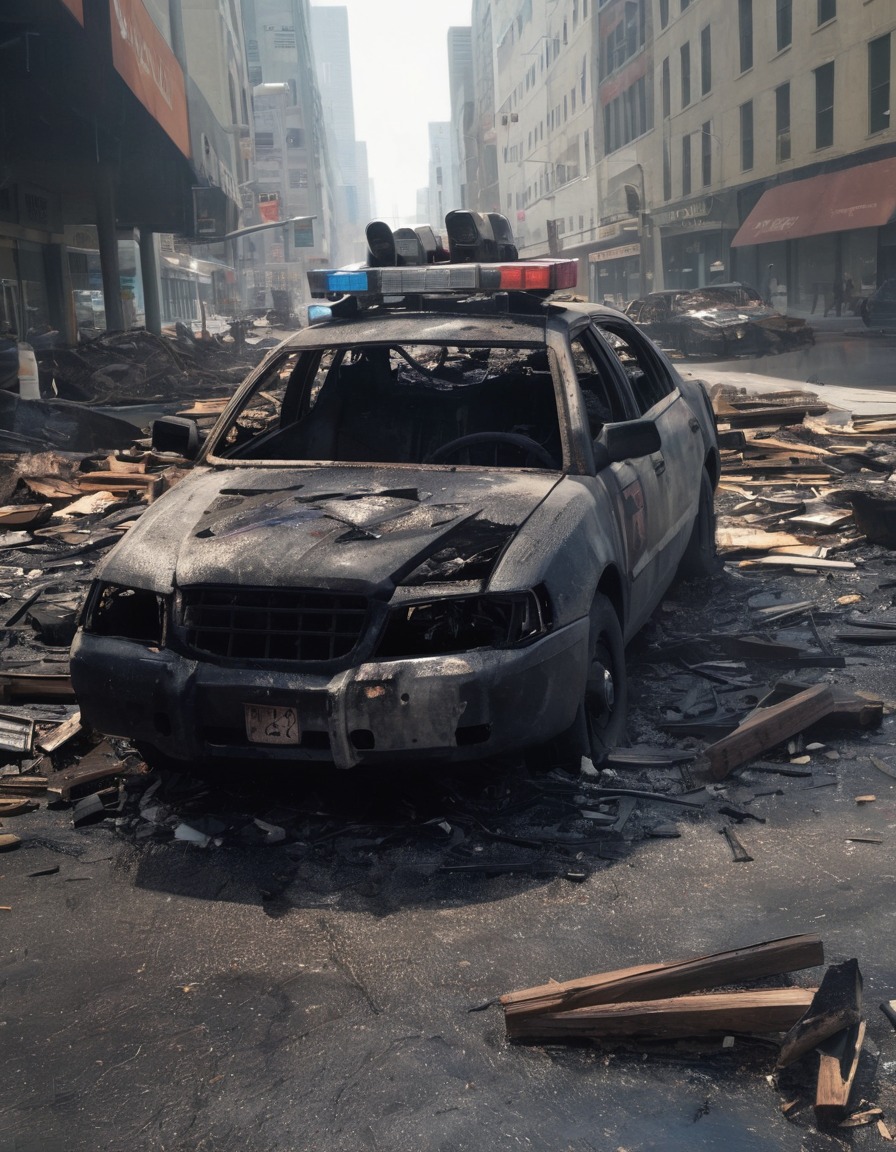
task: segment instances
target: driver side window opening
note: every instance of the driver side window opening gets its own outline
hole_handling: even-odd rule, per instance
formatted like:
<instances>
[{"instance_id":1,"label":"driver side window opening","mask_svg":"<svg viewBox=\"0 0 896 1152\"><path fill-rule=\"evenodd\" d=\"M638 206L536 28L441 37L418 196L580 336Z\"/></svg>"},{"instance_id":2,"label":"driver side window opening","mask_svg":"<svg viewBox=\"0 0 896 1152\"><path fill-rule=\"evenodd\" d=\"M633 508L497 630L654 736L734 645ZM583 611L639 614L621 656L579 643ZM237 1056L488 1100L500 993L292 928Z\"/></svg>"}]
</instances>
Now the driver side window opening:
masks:
<instances>
[{"instance_id":1,"label":"driver side window opening","mask_svg":"<svg viewBox=\"0 0 896 1152\"><path fill-rule=\"evenodd\" d=\"M221 451L231 459L302 460L385 463L445 463L499 467L562 467L562 446L554 382L544 345L478 346L393 343L360 345L299 353L277 373L279 405L273 419L261 420L256 412L263 407L264 393L274 398L272 385L258 387L225 437ZM453 444L475 435L476 442Z\"/></svg>"},{"instance_id":2,"label":"driver side window opening","mask_svg":"<svg viewBox=\"0 0 896 1152\"><path fill-rule=\"evenodd\" d=\"M590 433L593 439L599 436L604 424L622 421L628 419L623 400L618 391L606 378L606 373L602 373L590 350L586 346L580 337L570 341L575 369L589 422Z\"/></svg>"},{"instance_id":3,"label":"driver side window opening","mask_svg":"<svg viewBox=\"0 0 896 1152\"><path fill-rule=\"evenodd\" d=\"M601 323L597 327L605 342L617 357L630 382L638 409L642 416L676 389L676 384L659 359L652 357L641 343L627 334L623 334L612 325Z\"/></svg>"}]
</instances>

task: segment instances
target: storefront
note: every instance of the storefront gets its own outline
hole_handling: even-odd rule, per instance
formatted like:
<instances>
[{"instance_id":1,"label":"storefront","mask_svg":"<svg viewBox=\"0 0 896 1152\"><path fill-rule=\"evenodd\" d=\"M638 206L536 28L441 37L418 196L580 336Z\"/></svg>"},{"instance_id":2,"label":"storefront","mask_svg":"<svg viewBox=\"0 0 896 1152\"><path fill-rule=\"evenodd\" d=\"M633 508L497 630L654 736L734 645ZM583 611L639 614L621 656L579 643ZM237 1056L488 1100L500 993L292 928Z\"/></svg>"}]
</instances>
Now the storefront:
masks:
<instances>
[{"instance_id":1,"label":"storefront","mask_svg":"<svg viewBox=\"0 0 896 1152\"><path fill-rule=\"evenodd\" d=\"M59 198L39 187L23 183L0 189L0 333L23 339L61 324L58 276L62 237L59 233Z\"/></svg>"},{"instance_id":2,"label":"storefront","mask_svg":"<svg viewBox=\"0 0 896 1152\"><path fill-rule=\"evenodd\" d=\"M611 247L599 249L588 254L589 272L589 299L619 307L641 295L641 246L640 241L623 244L616 244Z\"/></svg>"},{"instance_id":3,"label":"storefront","mask_svg":"<svg viewBox=\"0 0 896 1152\"><path fill-rule=\"evenodd\" d=\"M690 289L731 280L730 244L736 229L733 198L728 192L689 201L652 213L652 225L659 233L662 255L663 287L667 289Z\"/></svg>"},{"instance_id":4,"label":"storefront","mask_svg":"<svg viewBox=\"0 0 896 1152\"><path fill-rule=\"evenodd\" d=\"M773 280L789 311L807 315L850 312L885 278L896 274L896 224L891 223L896 212L896 158L891 157L770 187L761 194L733 240L739 278L761 284Z\"/></svg>"},{"instance_id":5,"label":"storefront","mask_svg":"<svg viewBox=\"0 0 896 1152\"><path fill-rule=\"evenodd\" d=\"M207 326L213 317L230 320L238 310L235 292L235 273L231 266L223 262L207 258L203 259L175 250L172 236L164 235L158 237L160 256L161 299L162 321L165 325L180 321L194 327L201 324L204 310ZM213 324L216 330L220 324Z\"/></svg>"},{"instance_id":6,"label":"storefront","mask_svg":"<svg viewBox=\"0 0 896 1152\"><path fill-rule=\"evenodd\" d=\"M106 312L97 228L92 225L68 226L65 230L66 248L72 309L79 332L106 328ZM141 267L138 235L132 230L120 230L118 236L119 289L125 329L145 325L144 289Z\"/></svg>"}]
</instances>

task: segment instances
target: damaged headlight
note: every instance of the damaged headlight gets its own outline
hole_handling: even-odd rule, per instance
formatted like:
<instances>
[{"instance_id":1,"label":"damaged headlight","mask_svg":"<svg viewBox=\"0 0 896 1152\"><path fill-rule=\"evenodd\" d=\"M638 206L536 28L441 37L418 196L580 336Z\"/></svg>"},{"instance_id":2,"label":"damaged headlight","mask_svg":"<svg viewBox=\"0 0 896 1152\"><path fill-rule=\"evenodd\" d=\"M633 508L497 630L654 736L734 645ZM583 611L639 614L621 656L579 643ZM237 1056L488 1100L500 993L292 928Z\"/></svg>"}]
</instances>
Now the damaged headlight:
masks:
<instances>
[{"instance_id":1,"label":"damaged headlight","mask_svg":"<svg viewBox=\"0 0 896 1152\"><path fill-rule=\"evenodd\" d=\"M385 632L377 651L377 659L384 659L451 654L485 647L502 648L525 644L545 634L550 628L549 604L541 590L527 592L446 598L394 608L390 613Z\"/></svg>"},{"instance_id":2,"label":"damaged headlight","mask_svg":"<svg viewBox=\"0 0 896 1152\"><path fill-rule=\"evenodd\" d=\"M167 614L167 601L165 597L151 591L108 583L96 582L88 599L83 620L84 631L94 634L131 640L150 645L162 646L164 640Z\"/></svg>"}]
</instances>

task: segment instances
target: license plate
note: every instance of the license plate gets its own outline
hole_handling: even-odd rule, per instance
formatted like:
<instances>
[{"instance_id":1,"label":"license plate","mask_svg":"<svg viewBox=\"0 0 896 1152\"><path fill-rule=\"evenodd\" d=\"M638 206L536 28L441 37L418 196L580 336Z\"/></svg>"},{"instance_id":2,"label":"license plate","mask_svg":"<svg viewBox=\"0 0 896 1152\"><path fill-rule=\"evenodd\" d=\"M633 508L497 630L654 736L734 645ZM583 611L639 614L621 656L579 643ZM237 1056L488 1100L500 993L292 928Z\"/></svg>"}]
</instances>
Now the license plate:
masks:
<instances>
[{"instance_id":1,"label":"license plate","mask_svg":"<svg viewBox=\"0 0 896 1152\"><path fill-rule=\"evenodd\" d=\"M301 738L301 729L299 724L297 711L294 707L278 706L267 706L248 704L244 706L247 738L251 743L278 745L299 745Z\"/></svg>"}]
</instances>

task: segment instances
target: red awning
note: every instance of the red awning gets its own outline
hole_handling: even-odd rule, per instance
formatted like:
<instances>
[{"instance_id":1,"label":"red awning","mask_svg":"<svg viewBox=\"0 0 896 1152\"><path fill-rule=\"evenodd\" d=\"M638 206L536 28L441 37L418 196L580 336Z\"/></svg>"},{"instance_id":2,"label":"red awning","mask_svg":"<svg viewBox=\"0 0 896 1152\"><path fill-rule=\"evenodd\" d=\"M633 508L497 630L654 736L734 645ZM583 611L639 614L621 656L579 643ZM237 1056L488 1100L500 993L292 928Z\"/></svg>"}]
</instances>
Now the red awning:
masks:
<instances>
[{"instance_id":1,"label":"red awning","mask_svg":"<svg viewBox=\"0 0 896 1152\"><path fill-rule=\"evenodd\" d=\"M764 193L732 241L732 247L750 245L883 225L889 222L896 211L896 157L777 186Z\"/></svg>"}]
</instances>

